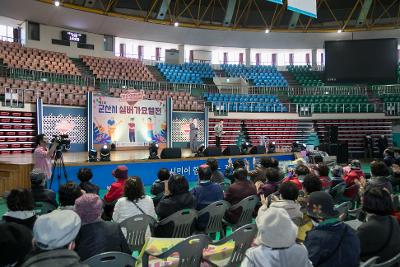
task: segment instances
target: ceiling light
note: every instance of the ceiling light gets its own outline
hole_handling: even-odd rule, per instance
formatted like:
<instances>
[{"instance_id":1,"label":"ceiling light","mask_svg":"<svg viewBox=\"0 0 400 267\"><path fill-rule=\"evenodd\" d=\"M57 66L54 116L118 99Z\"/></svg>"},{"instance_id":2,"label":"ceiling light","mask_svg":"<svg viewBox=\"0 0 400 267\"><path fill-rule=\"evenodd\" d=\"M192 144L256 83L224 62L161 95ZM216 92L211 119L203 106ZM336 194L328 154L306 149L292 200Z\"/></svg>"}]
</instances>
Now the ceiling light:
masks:
<instances>
[{"instance_id":1,"label":"ceiling light","mask_svg":"<svg viewBox=\"0 0 400 267\"><path fill-rule=\"evenodd\" d=\"M265 32L266 34L270 33L270 29L266 29Z\"/></svg>"},{"instance_id":2,"label":"ceiling light","mask_svg":"<svg viewBox=\"0 0 400 267\"><path fill-rule=\"evenodd\" d=\"M60 1L56 1L58 0L54 1L54 5L57 7L60 6Z\"/></svg>"},{"instance_id":3,"label":"ceiling light","mask_svg":"<svg viewBox=\"0 0 400 267\"><path fill-rule=\"evenodd\" d=\"M337 33L342 33L342 29L339 29L338 28Z\"/></svg>"},{"instance_id":4,"label":"ceiling light","mask_svg":"<svg viewBox=\"0 0 400 267\"><path fill-rule=\"evenodd\" d=\"M179 22L175 22L174 25L176 27L180 26L179 25Z\"/></svg>"}]
</instances>

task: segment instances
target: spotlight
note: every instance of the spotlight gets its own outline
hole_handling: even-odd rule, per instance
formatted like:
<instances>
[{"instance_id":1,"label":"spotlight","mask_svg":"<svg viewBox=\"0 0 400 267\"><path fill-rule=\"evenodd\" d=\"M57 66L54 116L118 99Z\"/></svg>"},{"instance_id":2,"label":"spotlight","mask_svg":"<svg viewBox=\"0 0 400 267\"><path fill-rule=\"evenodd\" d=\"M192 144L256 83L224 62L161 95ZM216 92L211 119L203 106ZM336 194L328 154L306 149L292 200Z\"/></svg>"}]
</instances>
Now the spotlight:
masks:
<instances>
[{"instance_id":1,"label":"spotlight","mask_svg":"<svg viewBox=\"0 0 400 267\"><path fill-rule=\"evenodd\" d=\"M110 161L110 150L107 145L105 145L101 148L100 153L100 161Z\"/></svg>"},{"instance_id":2,"label":"spotlight","mask_svg":"<svg viewBox=\"0 0 400 267\"><path fill-rule=\"evenodd\" d=\"M178 27L179 26L179 22L175 22L174 25L174 27Z\"/></svg>"},{"instance_id":3,"label":"spotlight","mask_svg":"<svg viewBox=\"0 0 400 267\"><path fill-rule=\"evenodd\" d=\"M266 34L270 33L270 29L266 29L265 32Z\"/></svg>"},{"instance_id":4,"label":"spotlight","mask_svg":"<svg viewBox=\"0 0 400 267\"><path fill-rule=\"evenodd\" d=\"M117 144L113 143L111 145L111 151L115 151L116 149L116 145Z\"/></svg>"},{"instance_id":5,"label":"spotlight","mask_svg":"<svg viewBox=\"0 0 400 267\"><path fill-rule=\"evenodd\" d=\"M338 29L337 32L337 33L341 34L339 33L342 33L342 29Z\"/></svg>"},{"instance_id":6,"label":"spotlight","mask_svg":"<svg viewBox=\"0 0 400 267\"><path fill-rule=\"evenodd\" d=\"M249 151L248 150L251 146L252 145L248 142L245 142L241 144L241 154L244 155L248 154Z\"/></svg>"},{"instance_id":7,"label":"spotlight","mask_svg":"<svg viewBox=\"0 0 400 267\"><path fill-rule=\"evenodd\" d=\"M276 149L275 142L270 142L268 146L268 153L275 153L276 151Z\"/></svg>"},{"instance_id":8,"label":"spotlight","mask_svg":"<svg viewBox=\"0 0 400 267\"><path fill-rule=\"evenodd\" d=\"M58 0L54 1L54 5L57 7L60 6L60 1L56 1Z\"/></svg>"},{"instance_id":9,"label":"spotlight","mask_svg":"<svg viewBox=\"0 0 400 267\"><path fill-rule=\"evenodd\" d=\"M97 156L97 152L96 149L90 149L88 153L88 162L97 162L98 160Z\"/></svg>"},{"instance_id":10,"label":"spotlight","mask_svg":"<svg viewBox=\"0 0 400 267\"><path fill-rule=\"evenodd\" d=\"M195 153L195 157L203 157L205 156L204 154L205 146L206 145L202 144L198 147L196 154Z\"/></svg>"},{"instance_id":11,"label":"spotlight","mask_svg":"<svg viewBox=\"0 0 400 267\"><path fill-rule=\"evenodd\" d=\"M158 149L159 145L157 143L153 142L152 142L149 147L149 155L148 159L159 159L158 154Z\"/></svg>"},{"instance_id":12,"label":"spotlight","mask_svg":"<svg viewBox=\"0 0 400 267\"><path fill-rule=\"evenodd\" d=\"M301 150L300 145L299 147L299 142L297 141L295 142L293 142L292 147L292 151L290 152L300 152Z\"/></svg>"},{"instance_id":13,"label":"spotlight","mask_svg":"<svg viewBox=\"0 0 400 267\"><path fill-rule=\"evenodd\" d=\"M307 146L307 145L303 143L301 147L302 152L303 151L306 150Z\"/></svg>"}]
</instances>

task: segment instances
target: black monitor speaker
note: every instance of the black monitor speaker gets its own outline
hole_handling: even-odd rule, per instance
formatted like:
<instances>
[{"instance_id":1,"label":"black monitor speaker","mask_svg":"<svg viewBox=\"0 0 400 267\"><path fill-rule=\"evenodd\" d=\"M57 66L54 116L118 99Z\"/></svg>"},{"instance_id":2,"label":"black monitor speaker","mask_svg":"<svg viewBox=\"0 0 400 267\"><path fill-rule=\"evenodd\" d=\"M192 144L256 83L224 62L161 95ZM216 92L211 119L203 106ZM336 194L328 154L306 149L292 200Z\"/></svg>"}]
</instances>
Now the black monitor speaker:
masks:
<instances>
[{"instance_id":1,"label":"black monitor speaker","mask_svg":"<svg viewBox=\"0 0 400 267\"><path fill-rule=\"evenodd\" d=\"M223 152L223 155L227 156L240 155L241 153L240 148L238 146L234 145L230 146L227 146Z\"/></svg>"},{"instance_id":2,"label":"black monitor speaker","mask_svg":"<svg viewBox=\"0 0 400 267\"><path fill-rule=\"evenodd\" d=\"M266 154L266 150L265 146L260 146L261 145L257 146L253 146L250 151L250 154Z\"/></svg>"},{"instance_id":3,"label":"black monitor speaker","mask_svg":"<svg viewBox=\"0 0 400 267\"><path fill-rule=\"evenodd\" d=\"M161 153L161 159L170 159L181 158L181 149L179 148L164 148Z\"/></svg>"},{"instance_id":4,"label":"black monitor speaker","mask_svg":"<svg viewBox=\"0 0 400 267\"><path fill-rule=\"evenodd\" d=\"M207 147L204 151L204 156L208 157L221 156L222 156L222 153L221 148L213 146L211 146Z\"/></svg>"}]
</instances>

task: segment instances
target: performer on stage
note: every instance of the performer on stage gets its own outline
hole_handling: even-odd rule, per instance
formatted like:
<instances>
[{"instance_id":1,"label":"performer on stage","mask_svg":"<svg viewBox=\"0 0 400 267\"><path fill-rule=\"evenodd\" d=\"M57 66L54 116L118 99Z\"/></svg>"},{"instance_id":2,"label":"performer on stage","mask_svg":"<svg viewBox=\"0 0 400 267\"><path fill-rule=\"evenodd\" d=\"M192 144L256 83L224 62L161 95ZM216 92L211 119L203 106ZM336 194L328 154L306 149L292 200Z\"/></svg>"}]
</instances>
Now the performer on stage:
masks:
<instances>
[{"instance_id":1,"label":"performer on stage","mask_svg":"<svg viewBox=\"0 0 400 267\"><path fill-rule=\"evenodd\" d=\"M221 138L224 133L223 128L223 120L220 120L220 121L214 128L215 133L216 137L216 146L219 147L220 147L221 142Z\"/></svg>"},{"instance_id":2,"label":"performer on stage","mask_svg":"<svg viewBox=\"0 0 400 267\"><path fill-rule=\"evenodd\" d=\"M33 154L34 167L32 168L37 169L39 169L46 174L46 181L50 179L51 177L51 160L57 147L58 143L59 142L55 141L51 144L50 149L48 148L49 146L49 140L44 134L40 134L35 137L35 141L36 147Z\"/></svg>"},{"instance_id":3,"label":"performer on stage","mask_svg":"<svg viewBox=\"0 0 400 267\"><path fill-rule=\"evenodd\" d=\"M197 151L197 144L198 132L198 128L197 119L192 119L191 123L190 124L190 148L192 153L196 153Z\"/></svg>"}]
</instances>

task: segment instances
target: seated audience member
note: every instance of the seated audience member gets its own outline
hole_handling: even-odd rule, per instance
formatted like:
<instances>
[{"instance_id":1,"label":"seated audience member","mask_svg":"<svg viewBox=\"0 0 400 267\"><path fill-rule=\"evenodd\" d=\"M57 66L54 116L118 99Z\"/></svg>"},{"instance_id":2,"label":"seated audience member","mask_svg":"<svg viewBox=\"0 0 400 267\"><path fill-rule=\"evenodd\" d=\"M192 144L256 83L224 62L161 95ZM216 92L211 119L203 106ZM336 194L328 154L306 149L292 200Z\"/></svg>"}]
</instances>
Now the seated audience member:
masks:
<instances>
[{"instance_id":1,"label":"seated audience member","mask_svg":"<svg viewBox=\"0 0 400 267\"><path fill-rule=\"evenodd\" d=\"M75 183L71 181L70 181L65 184L61 185L59 188L59 199L60 209L67 209L74 210L75 200L78 198L83 194L81 188Z\"/></svg>"},{"instance_id":2,"label":"seated audience member","mask_svg":"<svg viewBox=\"0 0 400 267\"><path fill-rule=\"evenodd\" d=\"M245 168L245 162L242 160L235 160L232 165L232 162L230 158L228 161L228 165L225 170L224 175L226 178L230 180L231 184L234 183L235 180L234 175L234 171L240 168Z\"/></svg>"},{"instance_id":3,"label":"seated audience member","mask_svg":"<svg viewBox=\"0 0 400 267\"><path fill-rule=\"evenodd\" d=\"M80 263L80 259L77 253L73 251L75 247L75 243L74 241L81 227L81 221L79 216L73 210L55 210L56 211L40 216L35 223L33 230L33 240L34 250L28 255L28 259L23 263L22 267L50 266L65 267L71 267L88 266Z\"/></svg>"},{"instance_id":4,"label":"seated audience member","mask_svg":"<svg viewBox=\"0 0 400 267\"><path fill-rule=\"evenodd\" d=\"M370 166L371 170L371 178L367 180L363 179L362 178L359 184L360 184L360 192L362 193L366 190L368 186L377 186L386 190L391 194L393 190L390 180L390 175L389 170L385 163L381 161L373 161Z\"/></svg>"},{"instance_id":5,"label":"seated audience member","mask_svg":"<svg viewBox=\"0 0 400 267\"><path fill-rule=\"evenodd\" d=\"M151 194L154 195L153 200L154 206L158 206L157 205L164 194L165 184L168 180L170 176L170 174L169 170L165 168L161 168L158 172L157 177L158 178L152 185L151 190Z\"/></svg>"},{"instance_id":6,"label":"seated audience member","mask_svg":"<svg viewBox=\"0 0 400 267\"><path fill-rule=\"evenodd\" d=\"M279 170L275 168L269 167L266 171L266 181L267 182L263 183L260 181L256 182L257 194L259 195L263 195L266 197L271 194L276 192L278 190L280 183L281 183Z\"/></svg>"},{"instance_id":7,"label":"seated audience member","mask_svg":"<svg viewBox=\"0 0 400 267\"><path fill-rule=\"evenodd\" d=\"M296 244L297 227L290 218L287 212L283 209L271 207L260 216L257 217L256 222L258 230L257 236L255 240L256 246L247 250L243 261L240 266L244 267L281 266L290 267L295 266L308 267L312 267L312 264L308 258L308 254L306 248L301 244Z\"/></svg>"},{"instance_id":8,"label":"seated audience member","mask_svg":"<svg viewBox=\"0 0 400 267\"><path fill-rule=\"evenodd\" d=\"M196 209L196 202L194 197L189 191L189 186L188 182L184 176L178 174L174 174L169 177L168 183L166 183L165 193L156 208L156 212L160 220L164 219L178 211L185 209ZM173 229L173 224L166 224L168 225L158 226L155 230L155 235L158 237L171 237Z\"/></svg>"},{"instance_id":9,"label":"seated audience member","mask_svg":"<svg viewBox=\"0 0 400 267\"><path fill-rule=\"evenodd\" d=\"M350 169L346 174L344 177L344 180L346 184L346 189L344 193L344 196L350 199L352 199L357 195L359 188L354 185L359 183L357 182L366 177L364 173L361 169L361 164L359 160L352 160L350 163Z\"/></svg>"},{"instance_id":10,"label":"seated audience member","mask_svg":"<svg viewBox=\"0 0 400 267\"><path fill-rule=\"evenodd\" d=\"M198 170L199 184L194 188L193 188L191 192L195 198L196 202L196 210L200 210L206 207L210 204L217 201L224 199L223 191L220 185L215 183L211 182L212 174L211 168L206 164L200 166Z\"/></svg>"},{"instance_id":11,"label":"seated audience member","mask_svg":"<svg viewBox=\"0 0 400 267\"><path fill-rule=\"evenodd\" d=\"M111 203L117 200L124 195L124 186L125 182L128 177L128 169L126 166L122 165L117 167L117 168L113 170L112 174L116 180L116 181L109 186L107 188L107 192L104 197L104 199L107 203Z\"/></svg>"},{"instance_id":12,"label":"seated audience member","mask_svg":"<svg viewBox=\"0 0 400 267\"><path fill-rule=\"evenodd\" d=\"M266 174L267 168L269 168L273 166L273 163L271 158L267 157L261 157L259 164L254 164L254 170L252 171L248 171L248 175L253 182L254 183L260 181L263 183L267 182L266 181Z\"/></svg>"},{"instance_id":13,"label":"seated audience member","mask_svg":"<svg viewBox=\"0 0 400 267\"><path fill-rule=\"evenodd\" d=\"M24 259L27 254L31 251L32 247L32 231L26 227L22 225L14 223L0 223L0 249L1 253L0 260L0 266L12 267L13 266L20 266Z\"/></svg>"},{"instance_id":14,"label":"seated audience member","mask_svg":"<svg viewBox=\"0 0 400 267\"><path fill-rule=\"evenodd\" d=\"M393 150L394 154L394 164L399 165L400 165L400 149L399 147L395 147Z\"/></svg>"},{"instance_id":15,"label":"seated audience member","mask_svg":"<svg viewBox=\"0 0 400 267\"><path fill-rule=\"evenodd\" d=\"M30 172L31 190L32 194L35 202L46 202L52 204L55 208L59 205L58 204L56 200L56 194L53 190L47 189L46 189L44 185L46 181L45 176L46 178L46 175L42 170L38 169L33 169L31 173Z\"/></svg>"},{"instance_id":16,"label":"seated audience member","mask_svg":"<svg viewBox=\"0 0 400 267\"><path fill-rule=\"evenodd\" d=\"M302 165L297 166L294 172L294 175L290 176L290 175L283 180L283 183L288 182L293 182L297 187L299 191L302 189L302 181L303 181L305 176L310 173L310 172L309 168L305 165L301 164Z\"/></svg>"},{"instance_id":17,"label":"seated audience member","mask_svg":"<svg viewBox=\"0 0 400 267\"><path fill-rule=\"evenodd\" d=\"M391 167L396 161L394 157L394 150L390 148L388 148L384 150L383 155L383 160L387 167Z\"/></svg>"},{"instance_id":18,"label":"seated audience member","mask_svg":"<svg viewBox=\"0 0 400 267\"><path fill-rule=\"evenodd\" d=\"M286 210L289 215L290 219L302 218L304 214L300 211L301 207L297 200L299 193L297 187L294 183L288 182L281 185L279 189L279 194L280 194L279 198L274 195L271 199L271 203L268 203L268 199L261 197L261 201L263 205L260 208L258 212L258 216L263 215L269 207L282 208Z\"/></svg>"},{"instance_id":19,"label":"seated audience member","mask_svg":"<svg viewBox=\"0 0 400 267\"><path fill-rule=\"evenodd\" d=\"M225 200L232 205L234 205L238 203L245 198L257 194L257 190L253 182L247 179L248 175L247 169L242 168L238 168L234 173L235 182L229 186L228 190L225 193ZM233 210L229 209L225 214L225 218L228 222L233 224L237 222L241 213L241 209L237 209Z\"/></svg>"},{"instance_id":20,"label":"seated audience member","mask_svg":"<svg viewBox=\"0 0 400 267\"><path fill-rule=\"evenodd\" d=\"M86 193L99 194L99 187L96 185L90 182L93 176L91 169L87 168L81 168L78 173L77 175L78 179L82 182L79 185L81 189L85 191Z\"/></svg>"},{"instance_id":21,"label":"seated audience member","mask_svg":"<svg viewBox=\"0 0 400 267\"><path fill-rule=\"evenodd\" d=\"M27 189L12 189L6 199L8 211L3 215L2 219L6 222L12 222L23 225L30 229L32 229L37 217L34 211L34 200L31 192Z\"/></svg>"},{"instance_id":22,"label":"seated audience member","mask_svg":"<svg viewBox=\"0 0 400 267\"><path fill-rule=\"evenodd\" d=\"M336 165L332 170L332 188L336 186L336 185L341 183L344 182L343 175L343 169L340 165Z\"/></svg>"},{"instance_id":23,"label":"seated audience member","mask_svg":"<svg viewBox=\"0 0 400 267\"><path fill-rule=\"evenodd\" d=\"M328 190L330 189L332 185L332 181L329 176L329 167L325 164L321 163L317 165L318 175L319 173L319 178L321 181L323 190Z\"/></svg>"},{"instance_id":24,"label":"seated audience member","mask_svg":"<svg viewBox=\"0 0 400 267\"><path fill-rule=\"evenodd\" d=\"M212 183L216 183L219 184L224 182L224 176L221 171L219 171L218 161L215 159L208 159L206 163L211 169L212 175L210 180Z\"/></svg>"},{"instance_id":25,"label":"seated audience member","mask_svg":"<svg viewBox=\"0 0 400 267\"><path fill-rule=\"evenodd\" d=\"M113 214L112 218L114 222L120 223L129 218L138 215L146 214L153 217L156 221L157 217L152 199L149 196L145 195L144 188L143 184L140 178L136 176L132 176L127 179L125 183L124 192L124 197L120 198L115 205ZM150 232L148 232L148 237L150 236Z\"/></svg>"},{"instance_id":26,"label":"seated audience member","mask_svg":"<svg viewBox=\"0 0 400 267\"><path fill-rule=\"evenodd\" d=\"M117 251L130 254L131 252L124 236L118 223L105 221L101 220L101 216L103 208L103 202L97 194L88 193L81 196L75 202L75 211L81 219L82 225L78 234L75 240L76 245L75 250L79 256L81 261L83 261L93 256L104 252Z\"/></svg>"},{"instance_id":27,"label":"seated audience member","mask_svg":"<svg viewBox=\"0 0 400 267\"><path fill-rule=\"evenodd\" d=\"M375 186L370 186L363 195L362 210L367 213L366 220L357 230L357 233L360 240L361 250L361 260L365 261L374 256L379 256L378 262L383 262L388 260L400 253L400 227L396 219L391 216L394 209L391 197L387 191Z\"/></svg>"},{"instance_id":28,"label":"seated audience member","mask_svg":"<svg viewBox=\"0 0 400 267\"><path fill-rule=\"evenodd\" d=\"M308 251L309 257L314 266L335 266L358 267L359 265L360 247L360 242L354 230L349 226L338 219L339 213L334 210L334 205L333 198L327 193L322 191L310 193L307 208L307 214L313 221L316 226L308 232L304 244Z\"/></svg>"}]
</instances>

